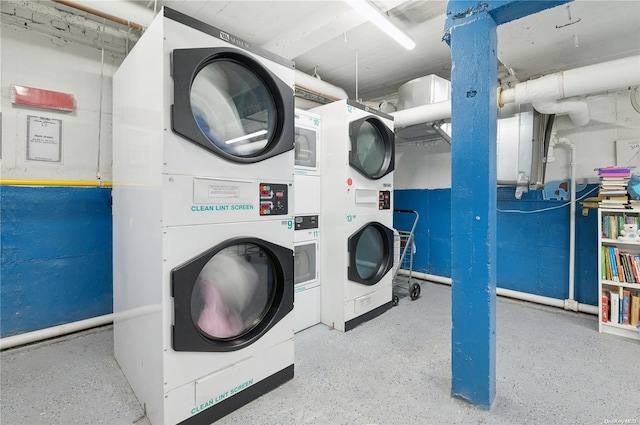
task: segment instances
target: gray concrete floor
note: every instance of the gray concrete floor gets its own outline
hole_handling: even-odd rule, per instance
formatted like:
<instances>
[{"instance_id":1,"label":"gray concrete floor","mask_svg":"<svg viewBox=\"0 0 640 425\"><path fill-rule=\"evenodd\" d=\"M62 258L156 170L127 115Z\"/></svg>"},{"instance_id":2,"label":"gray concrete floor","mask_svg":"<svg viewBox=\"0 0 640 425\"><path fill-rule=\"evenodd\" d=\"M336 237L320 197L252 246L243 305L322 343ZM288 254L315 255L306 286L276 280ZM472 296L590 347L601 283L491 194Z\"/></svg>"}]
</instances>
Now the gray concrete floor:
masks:
<instances>
[{"instance_id":1,"label":"gray concrete floor","mask_svg":"<svg viewBox=\"0 0 640 425\"><path fill-rule=\"evenodd\" d=\"M296 334L295 379L218 421L215 425L304 425L335 425L524 424L640 424L640 342L597 333L597 317L498 297L497 312L496 375L496 398L489 412L450 396L450 287L424 282L420 299L401 298L397 307L345 334L320 324ZM3 425L70 424L150 425L113 356L112 327L104 327L40 343L4 351L1 355L0 421Z\"/></svg>"}]
</instances>

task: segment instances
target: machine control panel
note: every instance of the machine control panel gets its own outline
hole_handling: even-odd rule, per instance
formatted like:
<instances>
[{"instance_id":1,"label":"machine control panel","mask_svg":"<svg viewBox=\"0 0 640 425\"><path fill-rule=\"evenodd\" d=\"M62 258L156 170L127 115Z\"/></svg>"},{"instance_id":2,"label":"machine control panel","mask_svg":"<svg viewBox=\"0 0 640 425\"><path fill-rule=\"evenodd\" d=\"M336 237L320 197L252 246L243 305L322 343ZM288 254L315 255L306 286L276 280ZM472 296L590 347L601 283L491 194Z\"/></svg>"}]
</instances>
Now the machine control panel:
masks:
<instances>
[{"instance_id":1,"label":"machine control panel","mask_svg":"<svg viewBox=\"0 0 640 425\"><path fill-rule=\"evenodd\" d=\"M295 216L295 230L316 229L318 228L318 215L313 215L309 216Z\"/></svg>"},{"instance_id":2,"label":"machine control panel","mask_svg":"<svg viewBox=\"0 0 640 425\"><path fill-rule=\"evenodd\" d=\"M391 192L389 191L379 191L378 202L379 210L389 210L391 207Z\"/></svg>"},{"instance_id":3,"label":"machine control panel","mask_svg":"<svg viewBox=\"0 0 640 425\"><path fill-rule=\"evenodd\" d=\"M260 216L273 215L288 215L288 186L285 184L280 184L260 183Z\"/></svg>"}]
</instances>

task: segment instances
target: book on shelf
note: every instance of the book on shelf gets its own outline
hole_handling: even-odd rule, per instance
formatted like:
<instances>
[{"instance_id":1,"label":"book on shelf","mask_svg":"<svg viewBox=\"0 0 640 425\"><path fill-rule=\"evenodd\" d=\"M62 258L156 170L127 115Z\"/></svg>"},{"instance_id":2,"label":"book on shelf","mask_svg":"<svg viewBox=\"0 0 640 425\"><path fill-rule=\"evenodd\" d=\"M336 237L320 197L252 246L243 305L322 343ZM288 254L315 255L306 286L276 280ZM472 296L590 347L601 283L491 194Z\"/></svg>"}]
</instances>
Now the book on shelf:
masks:
<instances>
[{"instance_id":1,"label":"book on shelf","mask_svg":"<svg viewBox=\"0 0 640 425\"><path fill-rule=\"evenodd\" d=\"M632 273L634 277L634 283L640 283L640 276L638 272L636 256L633 254L627 254L629 259L630 264Z\"/></svg>"},{"instance_id":2,"label":"book on shelf","mask_svg":"<svg viewBox=\"0 0 640 425\"><path fill-rule=\"evenodd\" d=\"M606 294L602 294L602 301L601 303L602 307L602 311L601 316L604 323L608 322L609 306L609 299L607 295Z\"/></svg>"},{"instance_id":3,"label":"book on shelf","mask_svg":"<svg viewBox=\"0 0 640 425\"><path fill-rule=\"evenodd\" d=\"M636 294L631 295L630 321L630 325L637 327L638 323L640 319L640 295Z\"/></svg>"},{"instance_id":4,"label":"book on shelf","mask_svg":"<svg viewBox=\"0 0 640 425\"><path fill-rule=\"evenodd\" d=\"M625 278L624 271L619 253L619 249L616 247L614 247L614 260L616 261L617 267L617 271L619 282L625 282Z\"/></svg>"},{"instance_id":5,"label":"book on shelf","mask_svg":"<svg viewBox=\"0 0 640 425\"><path fill-rule=\"evenodd\" d=\"M609 307L610 315L610 323L619 323L619 296L617 291L609 291L610 309Z\"/></svg>"},{"instance_id":6,"label":"book on shelf","mask_svg":"<svg viewBox=\"0 0 640 425\"><path fill-rule=\"evenodd\" d=\"M614 247L607 247L607 248L609 255L608 255L610 267L611 275L611 280L615 282L619 282L619 277L617 263L615 256L616 256Z\"/></svg>"},{"instance_id":7,"label":"book on shelf","mask_svg":"<svg viewBox=\"0 0 640 425\"><path fill-rule=\"evenodd\" d=\"M620 323L626 325L630 324L630 309L631 295L629 290L625 289L621 292L623 292L622 303L622 317Z\"/></svg>"},{"instance_id":8,"label":"book on shelf","mask_svg":"<svg viewBox=\"0 0 640 425\"><path fill-rule=\"evenodd\" d=\"M625 282L632 283L636 283L635 277L631 269L631 265L629 261L629 257L626 253L621 253L621 262L623 262L623 266L625 271Z\"/></svg>"}]
</instances>

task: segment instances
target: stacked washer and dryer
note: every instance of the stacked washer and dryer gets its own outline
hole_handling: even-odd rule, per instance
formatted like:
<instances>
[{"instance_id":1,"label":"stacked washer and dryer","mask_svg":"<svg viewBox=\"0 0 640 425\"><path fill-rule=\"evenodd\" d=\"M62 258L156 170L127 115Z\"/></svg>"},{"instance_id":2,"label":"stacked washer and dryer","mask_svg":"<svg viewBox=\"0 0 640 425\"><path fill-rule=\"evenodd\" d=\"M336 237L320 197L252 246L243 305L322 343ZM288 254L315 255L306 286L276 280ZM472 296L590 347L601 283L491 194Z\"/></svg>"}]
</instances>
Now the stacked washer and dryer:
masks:
<instances>
[{"instance_id":1,"label":"stacked washer and dryer","mask_svg":"<svg viewBox=\"0 0 640 425\"><path fill-rule=\"evenodd\" d=\"M322 236L321 253L322 262L320 273L322 279L321 322L341 331L348 331L356 326L381 314L392 307L392 270L394 259L394 245L392 196L395 149L393 117L374 109L350 100L341 100L310 110L322 117L322 186L321 231Z\"/></svg>"},{"instance_id":2,"label":"stacked washer and dryer","mask_svg":"<svg viewBox=\"0 0 640 425\"><path fill-rule=\"evenodd\" d=\"M320 323L321 290L319 271L321 262L320 257L320 235L319 228L321 217L321 144L321 116L299 109L295 109L295 161L294 178L295 204L294 209L295 215L294 256L295 260L294 273L295 292L294 301L295 333Z\"/></svg>"},{"instance_id":3,"label":"stacked washer and dryer","mask_svg":"<svg viewBox=\"0 0 640 425\"><path fill-rule=\"evenodd\" d=\"M114 292L114 349L116 359L153 424L209 424L294 377L293 309L294 293L293 167L294 163L294 63L256 48L230 34L167 8L161 11L114 76L113 219Z\"/></svg>"}]
</instances>

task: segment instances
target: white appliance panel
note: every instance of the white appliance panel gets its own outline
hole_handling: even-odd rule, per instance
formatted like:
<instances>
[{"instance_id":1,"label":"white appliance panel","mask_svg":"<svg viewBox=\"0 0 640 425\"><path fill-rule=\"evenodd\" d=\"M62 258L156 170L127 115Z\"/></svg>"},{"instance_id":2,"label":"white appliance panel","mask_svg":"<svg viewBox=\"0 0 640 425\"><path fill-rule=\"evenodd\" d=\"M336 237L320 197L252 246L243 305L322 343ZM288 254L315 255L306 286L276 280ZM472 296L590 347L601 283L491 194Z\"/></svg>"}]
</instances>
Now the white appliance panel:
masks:
<instances>
[{"instance_id":1,"label":"white appliance panel","mask_svg":"<svg viewBox=\"0 0 640 425\"><path fill-rule=\"evenodd\" d=\"M321 175L321 154L322 150L321 127L321 120L320 116L301 109L295 109L296 144L295 151L295 174L300 175Z\"/></svg>"}]
</instances>

